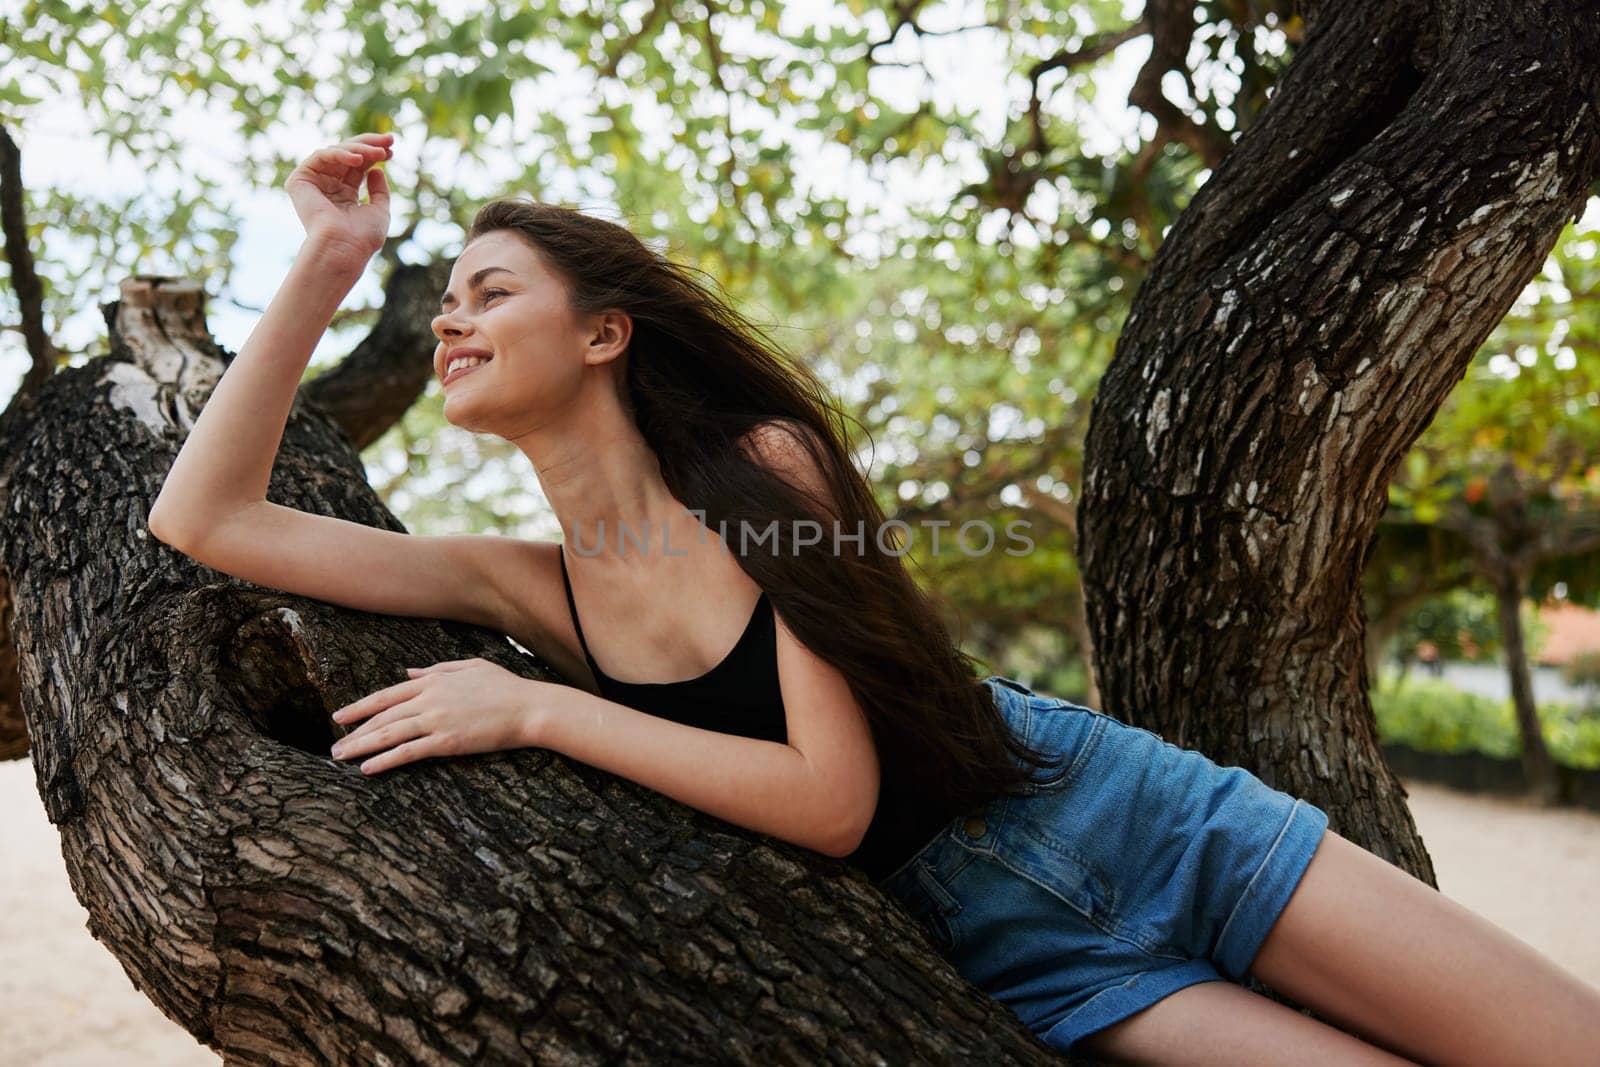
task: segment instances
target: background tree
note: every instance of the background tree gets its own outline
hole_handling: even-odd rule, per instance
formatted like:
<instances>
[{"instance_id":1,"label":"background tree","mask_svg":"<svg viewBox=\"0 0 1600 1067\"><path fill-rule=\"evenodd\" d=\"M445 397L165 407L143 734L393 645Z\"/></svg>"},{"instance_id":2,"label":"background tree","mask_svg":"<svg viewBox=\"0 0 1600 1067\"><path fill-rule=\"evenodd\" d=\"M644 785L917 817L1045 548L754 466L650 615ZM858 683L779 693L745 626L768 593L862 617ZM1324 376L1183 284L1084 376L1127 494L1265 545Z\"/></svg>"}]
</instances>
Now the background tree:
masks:
<instances>
[{"instance_id":1,"label":"background tree","mask_svg":"<svg viewBox=\"0 0 1600 1067\"><path fill-rule=\"evenodd\" d=\"M1365 652L1367 676L1375 689L1382 685L1385 656L1397 645L1409 650L1417 640L1449 637L1448 648L1441 650L1446 656L1455 648L1454 633L1446 626L1428 625L1426 634L1406 631L1407 622L1416 623L1421 605L1444 605L1449 595L1468 586L1473 574L1470 560L1459 538L1434 524L1409 519L1394 505L1392 491L1390 507L1382 516L1363 573L1365 608ZM1402 672L1408 667L1409 657L1402 657ZM1428 622L1445 613L1435 611Z\"/></svg>"},{"instance_id":2,"label":"background tree","mask_svg":"<svg viewBox=\"0 0 1600 1067\"><path fill-rule=\"evenodd\" d=\"M1582 206L1600 170L1600 126L1595 116L1600 29L1574 5L1545 7L1537 17L1515 5L1360 3L1307 6L1307 40L1258 119L1199 190L1160 248L1096 394L1088 437L1079 545L1102 698L1107 708L1324 807L1336 831L1432 883L1432 871L1396 780L1379 753L1368 692L1360 578L1392 475L1489 334ZM1192 3L1152 5L1157 30L1185 43L1193 33Z\"/></svg>"}]
</instances>

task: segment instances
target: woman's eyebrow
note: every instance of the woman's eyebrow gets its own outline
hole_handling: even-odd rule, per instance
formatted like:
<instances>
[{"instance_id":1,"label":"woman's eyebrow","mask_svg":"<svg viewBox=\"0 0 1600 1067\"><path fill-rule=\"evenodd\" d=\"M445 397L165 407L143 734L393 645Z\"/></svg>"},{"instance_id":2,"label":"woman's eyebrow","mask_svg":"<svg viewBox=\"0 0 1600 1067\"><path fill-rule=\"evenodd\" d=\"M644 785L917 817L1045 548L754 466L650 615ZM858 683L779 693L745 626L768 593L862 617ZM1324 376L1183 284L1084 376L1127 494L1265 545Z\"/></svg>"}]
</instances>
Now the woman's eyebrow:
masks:
<instances>
[{"instance_id":1,"label":"woman's eyebrow","mask_svg":"<svg viewBox=\"0 0 1600 1067\"><path fill-rule=\"evenodd\" d=\"M491 266L479 270L470 277L468 284L469 290L477 289L486 276L495 272L514 273L507 268L496 266ZM447 290L440 302L441 310L452 304L457 302L457 298Z\"/></svg>"}]
</instances>

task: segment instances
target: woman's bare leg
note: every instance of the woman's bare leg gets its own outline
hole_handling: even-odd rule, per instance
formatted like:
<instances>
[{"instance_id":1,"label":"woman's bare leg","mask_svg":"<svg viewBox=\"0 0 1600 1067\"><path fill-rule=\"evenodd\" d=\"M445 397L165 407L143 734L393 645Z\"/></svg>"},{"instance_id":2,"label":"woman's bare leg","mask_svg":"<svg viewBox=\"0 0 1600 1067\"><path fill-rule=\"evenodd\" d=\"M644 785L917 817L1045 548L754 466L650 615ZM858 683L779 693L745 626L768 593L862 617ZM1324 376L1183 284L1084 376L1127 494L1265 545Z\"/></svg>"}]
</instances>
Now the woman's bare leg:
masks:
<instances>
[{"instance_id":1,"label":"woman's bare leg","mask_svg":"<svg viewBox=\"0 0 1600 1067\"><path fill-rule=\"evenodd\" d=\"M1320 1067L1401 1067L1412 1063L1230 981L1209 981L1182 988L1132 1016L1075 1042L1073 1051L1117 1063L1203 1067L1280 1067L1297 1064L1314 1064Z\"/></svg>"},{"instance_id":2,"label":"woman's bare leg","mask_svg":"<svg viewBox=\"0 0 1600 1067\"><path fill-rule=\"evenodd\" d=\"M1275 990L1374 1043L1421 1062L1457 1065L1526 1063L1571 1064L1600 1062L1600 988L1587 984L1506 931L1342 836L1327 830L1294 894L1262 945L1249 973Z\"/></svg>"}]
</instances>

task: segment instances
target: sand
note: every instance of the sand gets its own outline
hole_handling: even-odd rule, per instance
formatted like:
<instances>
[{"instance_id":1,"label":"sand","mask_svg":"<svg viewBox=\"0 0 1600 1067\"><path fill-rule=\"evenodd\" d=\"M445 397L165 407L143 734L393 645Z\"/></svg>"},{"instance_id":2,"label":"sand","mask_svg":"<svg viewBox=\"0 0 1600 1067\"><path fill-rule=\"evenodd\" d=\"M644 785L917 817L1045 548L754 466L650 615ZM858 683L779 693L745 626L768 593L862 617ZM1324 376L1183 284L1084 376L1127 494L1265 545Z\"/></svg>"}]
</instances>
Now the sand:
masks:
<instances>
[{"instance_id":1,"label":"sand","mask_svg":"<svg viewBox=\"0 0 1600 1067\"><path fill-rule=\"evenodd\" d=\"M0 1061L19 1067L120 1067L218 1065L222 1059L170 1020L135 988L113 955L87 931L87 914L71 890L57 832L45 813L30 760L0 762L0 854L6 858L0 873L0 1005Z\"/></svg>"},{"instance_id":2,"label":"sand","mask_svg":"<svg viewBox=\"0 0 1600 1067\"><path fill-rule=\"evenodd\" d=\"M57 835L39 800L31 765L25 760L0 764L0 853L7 857L0 883L0 1048L6 1063L25 1067L109 1067L158 1063L172 1067L218 1064L221 1059L168 1019L138 992L112 955L88 933L85 912L70 890ZM1506 928L1585 980L1600 986L1600 923L1596 917L1596 886L1600 884L1600 814L1572 810L1542 811L1520 801L1463 794L1430 784L1406 782L1414 814L1435 864L1441 891Z\"/></svg>"}]
</instances>

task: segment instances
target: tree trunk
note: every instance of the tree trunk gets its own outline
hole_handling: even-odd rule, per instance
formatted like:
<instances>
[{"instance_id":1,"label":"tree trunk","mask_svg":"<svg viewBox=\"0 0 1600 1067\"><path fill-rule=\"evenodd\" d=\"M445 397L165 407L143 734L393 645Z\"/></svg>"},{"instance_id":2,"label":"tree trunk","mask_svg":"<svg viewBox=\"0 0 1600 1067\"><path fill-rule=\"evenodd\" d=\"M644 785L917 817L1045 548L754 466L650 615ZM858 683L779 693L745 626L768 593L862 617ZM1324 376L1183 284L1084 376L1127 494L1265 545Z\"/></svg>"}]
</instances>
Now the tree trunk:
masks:
<instances>
[{"instance_id":1,"label":"tree trunk","mask_svg":"<svg viewBox=\"0 0 1600 1067\"><path fill-rule=\"evenodd\" d=\"M419 266L396 262L386 282L382 314L373 333L340 363L303 384L304 396L337 425L357 451L374 442L409 409L433 376L431 358L415 358L418 352L431 353L435 343L430 324L437 311L436 295L447 287L453 260L442 260ZM7 625L0 629L0 761L27 755L28 739L20 702L14 650ZM9 608L9 588L0 574L0 620ZM32 373L18 395L37 387ZM208 336L200 343L214 348Z\"/></svg>"},{"instance_id":2,"label":"tree trunk","mask_svg":"<svg viewBox=\"0 0 1600 1067\"><path fill-rule=\"evenodd\" d=\"M22 716L20 700L20 682L17 674L16 651L8 636L14 612L9 583L0 572L0 760L17 759L27 754L28 746L26 727Z\"/></svg>"},{"instance_id":3,"label":"tree trunk","mask_svg":"<svg viewBox=\"0 0 1600 1067\"><path fill-rule=\"evenodd\" d=\"M228 358L206 335L197 285L130 282L109 309L112 354L56 375L0 417L3 563L16 608L11 623L24 716L41 793L90 928L155 1005L232 1064L675 1063L709 1056L762 1063L1059 1062L1006 1008L972 990L925 940L902 908L841 861L740 829L620 778L539 748L422 762L370 777L330 758L331 709L404 679L404 667L478 655L532 678L551 675L501 636L466 624L361 613L247 584L202 566L148 536L146 515L194 415ZM401 524L376 501L348 435L300 395L289 418L267 496L276 503L399 531Z\"/></svg>"},{"instance_id":4,"label":"tree trunk","mask_svg":"<svg viewBox=\"0 0 1600 1067\"><path fill-rule=\"evenodd\" d=\"M1520 616L1520 607L1524 594L1524 581L1514 569L1507 568L1492 576L1497 606L1500 631L1521 746L1521 761L1531 794L1542 805L1553 805L1559 801L1560 785L1553 759L1543 738L1534 697Z\"/></svg>"},{"instance_id":5,"label":"tree trunk","mask_svg":"<svg viewBox=\"0 0 1600 1067\"><path fill-rule=\"evenodd\" d=\"M1436 879L1396 780L1380 753L1368 694L1361 576L1392 473L1466 369L1475 351L1536 271L1600 171L1600 24L1590 3L1451 0L1437 4L1355 0L1307 5L1308 34L1262 115L1224 159L1168 234L1136 299L1092 409L1081 512L1082 568L1106 710L1325 808L1336 831L1433 885Z\"/></svg>"}]
</instances>

